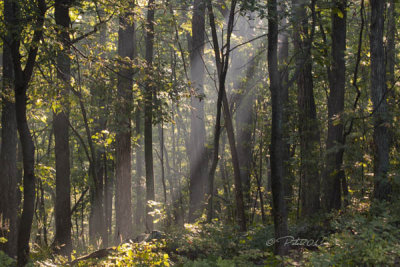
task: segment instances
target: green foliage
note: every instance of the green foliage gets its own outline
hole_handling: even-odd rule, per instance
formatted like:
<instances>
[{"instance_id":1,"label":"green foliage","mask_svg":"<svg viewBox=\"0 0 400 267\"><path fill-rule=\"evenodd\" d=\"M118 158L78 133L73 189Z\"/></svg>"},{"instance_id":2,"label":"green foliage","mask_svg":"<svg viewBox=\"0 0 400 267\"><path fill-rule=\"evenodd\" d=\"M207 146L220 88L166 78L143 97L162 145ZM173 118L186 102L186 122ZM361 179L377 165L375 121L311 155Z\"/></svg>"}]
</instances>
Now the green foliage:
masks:
<instances>
[{"instance_id":1,"label":"green foliage","mask_svg":"<svg viewBox=\"0 0 400 267\"><path fill-rule=\"evenodd\" d=\"M400 219L397 214L388 212L390 207L386 206L385 212L375 216L372 211L365 214L348 215L347 214L335 219L331 224L335 230L335 233L326 238L324 245L314 252L306 252L304 255L305 263L310 266L363 266L392 265L400 256L400 232L399 227Z\"/></svg>"},{"instance_id":2,"label":"green foliage","mask_svg":"<svg viewBox=\"0 0 400 267\"><path fill-rule=\"evenodd\" d=\"M144 267L151 266L171 266L169 255L163 251L165 247L165 242L156 242L127 243L126 243L119 246L113 254L104 259L91 259L79 262L78 266L121 266L125 267L134 266Z\"/></svg>"},{"instance_id":3,"label":"green foliage","mask_svg":"<svg viewBox=\"0 0 400 267\"><path fill-rule=\"evenodd\" d=\"M171 233L167 239L167 244L168 250L177 255L170 257L175 258L184 266L251 266L268 262L278 262L269 247L266 246L265 241L273 236L271 231L271 227L259 227L249 230L246 234L241 234L236 227L216 221L214 223L201 225L195 224L186 224L184 229L177 229Z\"/></svg>"},{"instance_id":4,"label":"green foliage","mask_svg":"<svg viewBox=\"0 0 400 267\"><path fill-rule=\"evenodd\" d=\"M187 267L209 267L207 266L214 267L225 267L236 266L237 264L238 263L233 260L225 260L220 257L215 261L213 260L204 259L200 260L190 261L187 262L182 266Z\"/></svg>"},{"instance_id":5,"label":"green foliage","mask_svg":"<svg viewBox=\"0 0 400 267\"><path fill-rule=\"evenodd\" d=\"M15 260L14 260L7 255L2 251L0 249L0 266L6 267L10 266L14 266L15 264Z\"/></svg>"},{"instance_id":6,"label":"green foliage","mask_svg":"<svg viewBox=\"0 0 400 267\"><path fill-rule=\"evenodd\" d=\"M162 252L162 249L165 245L159 242L145 242L140 244L136 243L132 243L124 244L118 248L118 252L117 257L111 257L111 262L115 261L115 266L170 266L168 254Z\"/></svg>"}]
</instances>

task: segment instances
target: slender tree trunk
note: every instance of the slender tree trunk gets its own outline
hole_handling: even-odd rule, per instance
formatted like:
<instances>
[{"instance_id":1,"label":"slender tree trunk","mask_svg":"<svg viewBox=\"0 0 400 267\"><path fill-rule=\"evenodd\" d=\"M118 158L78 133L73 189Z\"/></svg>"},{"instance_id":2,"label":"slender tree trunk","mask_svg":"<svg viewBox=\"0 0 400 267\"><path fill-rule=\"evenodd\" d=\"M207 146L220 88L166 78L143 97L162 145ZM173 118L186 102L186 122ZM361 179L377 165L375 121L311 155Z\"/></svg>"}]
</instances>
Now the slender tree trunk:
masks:
<instances>
[{"instance_id":1,"label":"slender tree trunk","mask_svg":"<svg viewBox=\"0 0 400 267\"><path fill-rule=\"evenodd\" d=\"M68 53L69 51L69 27L70 25L69 10L70 1L57 0L55 3L55 17L56 23L59 28L59 33L58 38L63 45L63 50L58 51L57 60L57 76L60 81L59 85L61 89L58 90L59 97L62 104L60 110L53 114L53 122L55 142L56 179L55 221L55 237L53 245L56 252L65 255L70 255L72 248L71 233L72 223L71 225L70 174L70 162L69 139L69 105L68 100L70 77L70 61Z\"/></svg>"},{"instance_id":2,"label":"slender tree trunk","mask_svg":"<svg viewBox=\"0 0 400 267\"><path fill-rule=\"evenodd\" d=\"M264 225L266 222L266 220L264 208L264 200L263 193L261 189L263 179L263 149L264 145L263 140L264 142L263 132L261 131L259 151L259 174L257 176L257 183L260 201L261 214L262 222Z\"/></svg>"},{"instance_id":3,"label":"slender tree trunk","mask_svg":"<svg viewBox=\"0 0 400 267\"><path fill-rule=\"evenodd\" d=\"M214 210L213 202L214 182L214 178L219 158L218 156L219 152L219 143L221 131L221 115L223 92L221 89L221 85L219 85L218 91L216 120L214 133L213 146L213 156L211 166L209 171L208 184L208 208L207 219L210 223L212 221ZM217 71L219 77L222 75L222 70L218 40L216 29L215 20L211 1L207 0L207 7L209 15L210 24L212 29L214 48L214 52L216 59ZM220 83L222 82L221 78L219 78Z\"/></svg>"},{"instance_id":4,"label":"slender tree trunk","mask_svg":"<svg viewBox=\"0 0 400 267\"><path fill-rule=\"evenodd\" d=\"M103 235L104 224L103 195L103 182L101 168L101 162L98 162L98 156L96 148L94 143L92 139L92 133L90 129L87 115L85 107L83 102L81 93L76 91L72 91L77 95L79 99L79 103L84 123L85 130L88 142L89 149L86 151L88 159L90 163L89 168L89 175L92 179L90 182L90 199L91 207L89 217L89 238L92 245L96 244L97 239Z\"/></svg>"},{"instance_id":5,"label":"slender tree trunk","mask_svg":"<svg viewBox=\"0 0 400 267\"><path fill-rule=\"evenodd\" d=\"M180 165L181 157L179 152L177 148L179 142L180 134L180 128L178 125L177 134L177 138L175 135L175 123L172 126L172 152L173 158L172 163L172 167L174 174L174 183L177 187L174 191L175 193L174 202L174 211L175 221L177 225L182 226L184 225L184 212L182 204L182 189L180 185L180 178L181 174L179 173L178 166ZM175 117L175 109L179 109L178 104L172 104L172 116Z\"/></svg>"},{"instance_id":6,"label":"slender tree trunk","mask_svg":"<svg viewBox=\"0 0 400 267\"><path fill-rule=\"evenodd\" d=\"M137 232L141 232L145 223L145 194L144 190L145 186L145 179L143 175L143 135L141 126L142 124L142 112L140 108L137 107L135 117L135 129L137 138L136 155L136 181L135 185L136 189L136 204L135 221Z\"/></svg>"},{"instance_id":7,"label":"slender tree trunk","mask_svg":"<svg viewBox=\"0 0 400 267\"><path fill-rule=\"evenodd\" d=\"M106 156L103 158L104 162L104 207L105 221L105 225L107 237L108 240L110 235L112 235L112 207L114 191L114 178L113 173L114 175L113 161L109 159ZM109 246L107 245L105 241L105 246Z\"/></svg>"},{"instance_id":8,"label":"slender tree trunk","mask_svg":"<svg viewBox=\"0 0 400 267\"><path fill-rule=\"evenodd\" d=\"M388 178L389 164L389 118L387 100L386 73L383 37L384 25L384 18L385 0L371 0L370 4L371 6L370 46L371 56L371 96L373 104L374 112L373 116L374 120L374 132L373 136L374 142L374 198L378 200L390 200L391 186Z\"/></svg>"},{"instance_id":9,"label":"slender tree trunk","mask_svg":"<svg viewBox=\"0 0 400 267\"><path fill-rule=\"evenodd\" d=\"M193 89L191 96L191 104L192 108L191 113L190 156L190 176L189 199L189 222L193 222L199 217L204 198L204 193L206 178L206 172L208 163L206 154L205 141L206 134L205 130L204 111L204 73L204 65L203 58L204 54L205 18L205 12L206 4L204 0L194 0L192 23L192 34L190 55L191 77Z\"/></svg>"},{"instance_id":10,"label":"slender tree trunk","mask_svg":"<svg viewBox=\"0 0 400 267\"><path fill-rule=\"evenodd\" d=\"M220 165L219 165L224 191L224 198L229 201L231 199L230 192L230 188L228 175L226 170L225 149L226 139L226 135L224 135L220 138L222 138L221 151ZM229 222L229 223L233 222L233 212L232 210L233 206L229 203L227 203L227 222Z\"/></svg>"},{"instance_id":11,"label":"slender tree trunk","mask_svg":"<svg viewBox=\"0 0 400 267\"><path fill-rule=\"evenodd\" d=\"M3 63L2 104L1 133L0 172L0 194L2 198L0 202L0 228L7 229L7 231L1 231L0 236L7 239L7 243L0 245L0 249L4 250L11 258L17 256L17 227L18 221L17 216L18 212L17 189L17 126L15 105L15 101L13 97L13 83L14 79L13 62L11 54L11 49L9 45L11 38L10 33L6 37L7 42L3 41ZM4 0L4 19L6 24L12 23L13 16L12 5L12 1Z\"/></svg>"},{"instance_id":12,"label":"slender tree trunk","mask_svg":"<svg viewBox=\"0 0 400 267\"><path fill-rule=\"evenodd\" d=\"M122 241L131 236L133 224L132 225L131 185L132 181L131 172L131 121L130 117L133 100L132 89L132 83L133 73L130 60L126 62L121 62L121 68L118 77L118 101L117 114L118 130L116 136L116 230L115 232L117 241ZM126 57L132 61L134 54L134 26L132 20L133 13L127 13L119 18L118 45L118 53L123 61Z\"/></svg>"},{"instance_id":13,"label":"slender tree trunk","mask_svg":"<svg viewBox=\"0 0 400 267\"><path fill-rule=\"evenodd\" d=\"M161 175L161 179L163 187L163 193L164 201L164 205L167 205L167 191L166 186L165 171L164 152L164 133L163 124L161 121L161 125L158 125L159 140L160 150L160 161Z\"/></svg>"},{"instance_id":14,"label":"slender tree trunk","mask_svg":"<svg viewBox=\"0 0 400 267\"><path fill-rule=\"evenodd\" d=\"M40 181L40 187L39 185L40 193L40 210L42 221L43 239L46 246L48 245L48 239L47 232L48 234L47 225L47 214L45 208L45 203L44 190L42 181Z\"/></svg>"},{"instance_id":15,"label":"slender tree trunk","mask_svg":"<svg viewBox=\"0 0 400 267\"><path fill-rule=\"evenodd\" d=\"M218 79L219 83L218 86L217 115L217 119L214 143L214 156L213 165L210 174L210 180L209 197L210 195L209 215L208 220L211 220L213 207L212 206L212 200L214 191L213 188L213 178L216 166L218 162L218 152L220 133L220 109L223 102L224 121L226 126L227 134L231 152L232 162L234 170L235 196L236 202L238 221L241 231L246 231L246 221L244 208L243 193L240 175L240 168L236 146L234 131L230 109L226 94L225 87L226 78L229 64L230 44L231 35L233 31L236 5L237 1L233 0L231 4L227 33L227 41L223 48L227 51L221 59L218 41L214 16L211 1L208 1L207 5L209 12L211 31L212 29L212 35L215 59L218 73Z\"/></svg>"},{"instance_id":16,"label":"slender tree trunk","mask_svg":"<svg viewBox=\"0 0 400 267\"><path fill-rule=\"evenodd\" d=\"M299 0L294 2L295 22L294 38L296 58L296 63L300 71L297 78L298 96L299 122L300 148L300 164L302 187L307 189L301 191L301 213L303 217L307 217L316 213L320 207L319 195L320 185L318 166L320 135L319 137L318 122L316 116L316 109L313 89L312 62L311 55L308 51L312 41L308 37L308 18L306 11L307 0ZM303 67L299 67L302 63Z\"/></svg>"},{"instance_id":17,"label":"slender tree trunk","mask_svg":"<svg viewBox=\"0 0 400 267\"><path fill-rule=\"evenodd\" d=\"M277 241L275 244L275 253L279 255L286 255L288 251L288 247L285 244L284 236L287 236L287 213L286 204L284 198L284 151L283 128L284 122L283 109L284 97L281 89L278 65L278 57L277 53L278 45L278 23L277 4L276 0L268 1L268 68L270 80L270 88L272 100L272 118L271 141L271 185L273 201L272 200L275 234L275 238Z\"/></svg>"},{"instance_id":18,"label":"slender tree trunk","mask_svg":"<svg viewBox=\"0 0 400 267\"><path fill-rule=\"evenodd\" d=\"M149 202L154 201L155 199L154 177L153 162L153 146L152 142L153 136L152 130L153 114L153 105L154 89L151 83L147 83L145 90L145 121L144 126L145 158L146 180L146 227L147 231L151 232L154 226L153 223L153 217L148 213L152 211L152 209ZM147 75L151 76L153 58L154 36L154 26L155 4L155 0L148 0L148 10L146 28L146 53L145 58L147 63L148 71Z\"/></svg>"}]
</instances>

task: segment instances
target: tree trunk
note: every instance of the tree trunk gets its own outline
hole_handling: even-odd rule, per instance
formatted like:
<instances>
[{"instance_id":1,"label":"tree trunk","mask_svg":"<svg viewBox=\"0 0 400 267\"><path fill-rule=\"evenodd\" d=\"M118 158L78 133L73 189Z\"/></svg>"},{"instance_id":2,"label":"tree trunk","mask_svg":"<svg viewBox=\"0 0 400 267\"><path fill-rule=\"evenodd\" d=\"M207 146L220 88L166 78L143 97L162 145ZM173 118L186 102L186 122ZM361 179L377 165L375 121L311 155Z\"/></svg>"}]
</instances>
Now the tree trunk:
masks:
<instances>
[{"instance_id":1,"label":"tree trunk","mask_svg":"<svg viewBox=\"0 0 400 267\"><path fill-rule=\"evenodd\" d=\"M288 248L285 244L284 236L287 236L287 213L286 204L284 198L284 151L283 128L284 123L283 109L284 97L281 89L278 65L278 57L277 53L278 43L278 23L277 4L276 0L268 1L268 68L270 80L270 87L272 102L272 118L271 141L271 185L273 201L272 200L275 235L275 253L279 255L286 255L288 252Z\"/></svg>"},{"instance_id":2,"label":"tree trunk","mask_svg":"<svg viewBox=\"0 0 400 267\"><path fill-rule=\"evenodd\" d=\"M153 164L153 146L152 141L153 137L152 135L153 109L153 105L154 89L151 83L147 83L145 90L145 123L144 127L145 147L145 157L146 179L146 228L150 233L153 229L153 217L148 213L152 211L152 207L149 205L151 201L155 201L154 175ZM149 79L150 79L152 70L153 55L154 39L154 26L155 0L148 0L148 10L146 28L147 29L145 41L146 43L146 53L145 58L147 63Z\"/></svg>"},{"instance_id":3,"label":"tree trunk","mask_svg":"<svg viewBox=\"0 0 400 267\"><path fill-rule=\"evenodd\" d=\"M386 55L387 63L386 61L387 67L387 79L391 88L395 83L395 76L396 54L396 33L397 35L396 22L397 17L396 9L395 0L388 0L388 4L387 15L388 19L387 34L387 44ZM390 95L390 99L393 99L395 96L392 92Z\"/></svg>"},{"instance_id":4,"label":"tree trunk","mask_svg":"<svg viewBox=\"0 0 400 267\"><path fill-rule=\"evenodd\" d=\"M391 186L388 179L389 161L389 118L387 100L386 74L383 37L384 25L384 18L385 0L371 0L370 4L371 6L370 46L371 54L371 96L373 104L374 112L373 116L374 120L374 132L373 136L374 142L374 198L378 200L390 200Z\"/></svg>"},{"instance_id":5,"label":"tree trunk","mask_svg":"<svg viewBox=\"0 0 400 267\"><path fill-rule=\"evenodd\" d=\"M191 96L191 123L190 146L190 176L189 199L189 222L193 223L199 216L201 212L201 208L204 200L204 193L206 178L206 172L208 163L206 154L205 141L206 134L205 130L204 111L204 85L204 65L203 58L204 54L205 26L205 12L206 4L204 0L194 0L192 23L192 34L190 56L191 78L193 89Z\"/></svg>"},{"instance_id":6,"label":"tree trunk","mask_svg":"<svg viewBox=\"0 0 400 267\"><path fill-rule=\"evenodd\" d=\"M320 207L319 195L320 185L318 166L319 150L319 137L318 122L316 116L316 110L313 90L312 62L311 55L309 48L312 44L312 40L308 39L308 18L306 11L307 0L294 1L295 22L294 39L297 68L301 69L297 78L298 96L299 122L300 148L300 176L302 188L307 190L301 190L300 198L301 200L301 213L303 217L307 217L316 213Z\"/></svg>"},{"instance_id":7,"label":"tree trunk","mask_svg":"<svg viewBox=\"0 0 400 267\"><path fill-rule=\"evenodd\" d=\"M114 174L113 161L109 159L108 160L105 153L103 160L104 162L104 206L105 222L105 226L107 238L107 240L105 240L104 244L107 248L109 242L107 242L112 233L112 217L113 209L112 209L114 190Z\"/></svg>"},{"instance_id":8,"label":"tree trunk","mask_svg":"<svg viewBox=\"0 0 400 267\"><path fill-rule=\"evenodd\" d=\"M3 42L3 63L2 113L1 124L2 126L1 133L0 172L0 194L3 198L0 202L0 216L1 220L0 228L7 229L7 231L1 231L0 236L7 239L7 243L0 245L0 249L4 250L11 258L17 256L17 228L18 220L17 216L18 212L17 189L17 126L15 104L13 97L13 83L14 79L13 62L11 54L11 49L9 45L11 38L10 34L6 35L7 42ZM12 9L12 1L4 0L4 19L6 24L10 24L13 18Z\"/></svg>"},{"instance_id":9,"label":"tree trunk","mask_svg":"<svg viewBox=\"0 0 400 267\"><path fill-rule=\"evenodd\" d=\"M159 137L160 153L159 158L160 158L161 178L163 190L164 204L166 207L167 203L167 191L166 186L165 171L164 152L164 133L163 124L161 121L161 126L159 123L158 128Z\"/></svg>"},{"instance_id":10,"label":"tree trunk","mask_svg":"<svg viewBox=\"0 0 400 267\"><path fill-rule=\"evenodd\" d=\"M53 114L53 122L55 142L56 181L55 217L55 236L53 245L56 252L65 255L70 255L72 249L71 232L72 225L71 222L70 189L70 166L69 135L69 105L68 100L70 77L70 60L68 55L69 51L69 28L70 24L69 11L69 1L57 0L55 3L55 17L56 23L59 28L58 40L63 44L63 50L58 51L57 60L57 76L60 81L59 83L60 89L58 91L62 109Z\"/></svg>"},{"instance_id":11,"label":"tree trunk","mask_svg":"<svg viewBox=\"0 0 400 267\"><path fill-rule=\"evenodd\" d=\"M89 175L92 179L90 182L90 199L91 207L89 217L89 235L90 241L94 246L96 243L98 238L103 236L104 232L104 228L103 189L103 174L101 170L101 162L98 161L99 157L94 143L92 137L92 133L90 129L86 110L83 102L81 93L76 91L72 91L77 95L79 99L79 103L84 123L84 125L90 151L90 155L88 150L86 151L88 159L90 163L89 168Z\"/></svg>"},{"instance_id":12,"label":"tree trunk","mask_svg":"<svg viewBox=\"0 0 400 267\"><path fill-rule=\"evenodd\" d=\"M143 175L143 135L141 126L142 124L142 112L140 108L137 107L135 117L135 129L138 143L136 147L136 180L135 184L136 190L136 205L135 220L136 228L137 232L141 233L144 225L145 225L145 192L144 194L145 183Z\"/></svg>"},{"instance_id":13,"label":"tree trunk","mask_svg":"<svg viewBox=\"0 0 400 267\"><path fill-rule=\"evenodd\" d=\"M244 207L242 184L241 182L239 162L235 139L234 131L230 109L226 94L225 87L226 78L229 65L230 45L231 36L233 31L236 5L237 1L233 0L231 3L230 13L228 22L227 37L227 41L222 50L226 49L226 53L222 53L222 59L220 53L218 39L216 29L215 20L211 1L207 1L207 7L209 11L210 24L211 28L215 59L218 73L218 89L217 112L217 119L214 140L214 155L213 164L210 172L209 191L210 200L208 221L210 221L212 217L212 209L213 211L212 203L214 191L213 186L213 178L218 161L218 151L220 135L220 118L221 106L223 102L224 119L231 152L232 162L234 173L235 195L238 221L241 231L246 231L246 221Z\"/></svg>"},{"instance_id":14,"label":"tree trunk","mask_svg":"<svg viewBox=\"0 0 400 267\"><path fill-rule=\"evenodd\" d=\"M395 114L396 104L396 90L393 90L396 82L395 71L395 67L397 62L396 45L396 37L397 33L396 24L397 17L396 9L395 0L388 0L387 17L388 22L387 31L387 36L386 61L388 88L388 98L389 110L390 114ZM390 137L390 146L397 145L396 137L394 129L390 129L389 135Z\"/></svg>"},{"instance_id":15,"label":"tree trunk","mask_svg":"<svg viewBox=\"0 0 400 267\"><path fill-rule=\"evenodd\" d=\"M345 58L344 60L346 45L346 0L335 0L335 6L332 10L332 49L331 53L332 59L332 67L329 79L330 87L330 91L328 99L328 135L326 149L326 164L324 188L324 202L325 210L329 211L333 209L340 209L341 205L341 180L343 172L342 167L344 147L343 124L341 117L344 110L345 76Z\"/></svg>"},{"instance_id":16,"label":"tree trunk","mask_svg":"<svg viewBox=\"0 0 400 267\"><path fill-rule=\"evenodd\" d=\"M133 13L126 13L119 19L118 44L118 53L122 60L129 58L126 62L121 62L121 68L118 77L118 101L117 114L118 130L116 136L116 233L117 241L122 241L132 236L132 216L131 193L131 122L130 117L133 100L132 89L133 81L132 83L133 73L131 64L134 54L134 26L132 20Z\"/></svg>"},{"instance_id":17,"label":"tree trunk","mask_svg":"<svg viewBox=\"0 0 400 267\"><path fill-rule=\"evenodd\" d=\"M103 209L98 213L102 214L101 221L99 228L99 233L102 239L102 245L107 248L109 241L109 236L112 232L111 228L112 218L113 181L113 175L109 176L108 171L108 167L110 160L107 159L107 146L103 145L106 143L104 132L107 128L107 120L110 111L109 100L111 96L107 89L107 85L103 82L100 82L90 87L92 98L92 106L96 107L96 114L91 116L94 117L95 134L101 138L97 141L103 142L103 144L96 144L96 157L95 161L98 167L96 175L101 193L97 194L102 197L102 205L98 207ZM99 44L105 46L107 39L107 24L105 23L99 26ZM100 9L98 14L101 18L105 16L103 9ZM106 55L100 54L102 60L105 60Z\"/></svg>"},{"instance_id":18,"label":"tree trunk","mask_svg":"<svg viewBox=\"0 0 400 267\"><path fill-rule=\"evenodd\" d=\"M255 98L254 97L254 90L247 88L251 86L252 78L258 65L259 59L254 58L246 72L245 81L241 83L239 89L236 113L237 144L238 159L240 163L240 173L246 210L251 206L250 193L251 177L250 177L253 153L253 139L252 130L254 123L254 110L253 106Z\"/></svg>"},{"instance_id":19,"label":"tree trunk","mask_svg":"<svg viewBox=\"0 0 400 267\"><path fill-rule=\"evenodd\" d=\"M291 128L290 130L288 125L290 112L289 99L289 86L287 86L289 81L289 34L288 27L289 25L287 16L285 15L287 11L287 7L284 0L278 0L278 7L277 7L280 18L278 38L278 61L280 72L281 81L283 93L284 105L284 119L287 125L284 125L283 138L285 142L284 161L285 166L284 173L285 180L284 185L285 198L287 202L288 209L293 196L293 191L294 175L291 174L291 170L289 161L290 157L290 146L289 141Z\"/></svg>"},{"instance_id":20,"label":"tree trunk","mask_svg":"<svg viewBox=\"0 0 400 267\"><path fill-rule=\"evenodd\" d=\"M24 176L23 177L23 194L24 198L23 207L20 224L19 223L17 246L18 266L24 266L27 262L29 258L29 242L34 212L35 190L34 158L35 150L33 140L29 128L27 118L27 91L29 83L31 79L38 50L38 44L42 37L43 33L44 16L47 9L46 4L44 0L39 0L37 12L35 19L35 30L32 37L24 69L22 66L20 50L21 40L21 33L23 26L17 23L10 23L6 25L8 33L11 37L10 47L12 56L15 76L14 83L17 127L22 148ZM11 21L19 21L20 17L20 8L17 2L13 2L10 14Z\"/></svg>"}]
</instances>

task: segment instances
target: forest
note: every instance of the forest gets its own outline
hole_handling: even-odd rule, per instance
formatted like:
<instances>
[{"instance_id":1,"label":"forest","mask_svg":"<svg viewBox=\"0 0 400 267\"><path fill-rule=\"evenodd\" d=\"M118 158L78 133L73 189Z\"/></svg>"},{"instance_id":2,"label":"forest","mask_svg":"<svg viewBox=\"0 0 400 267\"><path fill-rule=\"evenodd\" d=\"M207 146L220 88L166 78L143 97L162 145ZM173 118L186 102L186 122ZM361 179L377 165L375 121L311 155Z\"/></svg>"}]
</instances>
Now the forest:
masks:
<instances>
[{"instance_id":1,"label":"forest","mask_svg":"<svg viewBox=\"0 0 400 267\"><path fill-rule=\"evenodd\" d=\"M400 5L395 0L33 0L0 0L0 113L0 266L216 266L400 266L400 130L397 126L400 115L400 69L397 50Z\"/></svg>"}]
</instances>

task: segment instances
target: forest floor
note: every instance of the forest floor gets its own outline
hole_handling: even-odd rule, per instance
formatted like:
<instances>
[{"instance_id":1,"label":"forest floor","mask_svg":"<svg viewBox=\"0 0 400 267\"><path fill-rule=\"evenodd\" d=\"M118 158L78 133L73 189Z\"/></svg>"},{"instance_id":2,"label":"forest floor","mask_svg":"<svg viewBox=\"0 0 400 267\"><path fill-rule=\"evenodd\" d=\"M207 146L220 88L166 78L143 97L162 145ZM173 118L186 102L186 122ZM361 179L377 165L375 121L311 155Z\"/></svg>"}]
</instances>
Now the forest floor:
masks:
<instances>
[{"instance_id":1,"label":"forest floor","mask_svg":"<svg viewBox=\"0 0 400 267\"><path fill-rule=\"evenodd\" d=\"M375 205L372 209L366 202L353 205L345 210L332 213L328 216L314 218L313 221L293 222L289 229L289 237L287 241L291 248L288 256L280 257L273 254L274 232L272 224L264 225L260 224L252 225L246 233L240 233L236 227L228 223L216 220L211 224L200 223L188 224L179 228L164 228L164 232L156 231L149 235L142 235L135 239L116 247L90 251L82 256L74 252L71 260L51 254L50 250L46 248L35 248L31 256L33 266L174 266L197 267L214 266L218 267L235 266L400 266L400 203ZM14 266L12 261L7 262L4 255L0 255L0 266Z\"/></svg>"}]
</instances>

